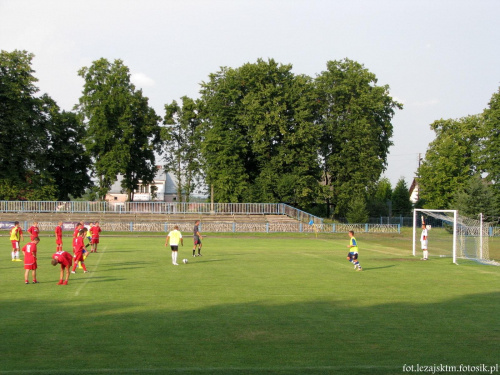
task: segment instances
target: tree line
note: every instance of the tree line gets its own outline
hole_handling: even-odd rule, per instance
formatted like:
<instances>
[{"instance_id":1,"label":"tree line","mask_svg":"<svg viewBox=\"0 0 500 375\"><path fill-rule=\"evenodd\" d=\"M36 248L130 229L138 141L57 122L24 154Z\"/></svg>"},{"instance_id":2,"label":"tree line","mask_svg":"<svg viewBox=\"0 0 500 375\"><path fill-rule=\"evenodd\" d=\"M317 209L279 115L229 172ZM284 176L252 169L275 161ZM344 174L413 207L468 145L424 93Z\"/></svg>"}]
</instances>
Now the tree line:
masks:
<instances>
[{"instance_id":1,"label":"tree line","mask_svg":"<svg viewBox=\"0 0 500 375\"><path fill-rule=\"evenodd\" d=\"M425 208L457 209L466 216L475 216L482 213L492 221L497 221L500 213L500 89L493 94L487 106L482 113L468 116L457 119L440 119L429 125L436 135L434 140L429 144L425 157L417 171L420 188L420 200L419 205Z\"/></svg>"},{"instance_id":2,"label":"tree line","mask_svg":"<svg viewBox=\"0 0 500 375\"><path fill-rule=\"evenodd\" d=\"M327 62L325 70L313 77L294 73L291 65L260 59L237 68L222 67L200 84L200 98L185 97L164 105L165 114L161 118L150 105L146 96L131 83L129 70L122 60L109 61L103 57L77 72L84 81L81 97L72 112L62 111L48 94L39 95L31 65L34 55L25 51L0 52L0 200L66 200L87 195L92 199L103 199L120 174L122 178L121 186L131 201L138 186L152 183L160 163L176 177L178 201L187 201L194 190L206 186L215 202L284 202L328 216L407 214L411 211L408 189L402 178L393 191L388 180L380 178L387 165L387 157L393 133L392 118L402 106L390 96L388 85L379 85L376 75L359 63L348 59ZM429 155L419 171L422 179L431 159ZM422 184L422 199L430 191Z\"/></svg>"}]
</instances>

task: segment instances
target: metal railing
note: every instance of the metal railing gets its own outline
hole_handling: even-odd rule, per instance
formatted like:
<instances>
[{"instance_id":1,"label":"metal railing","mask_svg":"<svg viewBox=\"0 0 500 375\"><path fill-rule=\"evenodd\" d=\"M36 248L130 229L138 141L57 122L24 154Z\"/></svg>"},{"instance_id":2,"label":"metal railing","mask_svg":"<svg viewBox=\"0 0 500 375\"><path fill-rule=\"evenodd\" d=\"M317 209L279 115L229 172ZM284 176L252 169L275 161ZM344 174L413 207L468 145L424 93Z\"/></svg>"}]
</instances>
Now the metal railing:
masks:
<instances>
[{"instance_id":1,"label":"metal railing","mask_svg":"<svg viewBox=\"0 0 500 375\"><path fill-rule=\"evenodd\" d=\"M250 215L285 215L304 223L312 223L319 224L323 223L323 219L283 203L218 203L182 202L122 202L124 203L100 201L0 201L0 212L11 213L66 213L70 214L79 213L105 213L128 214L213 214Z\"/></svg>"}]
</instances>

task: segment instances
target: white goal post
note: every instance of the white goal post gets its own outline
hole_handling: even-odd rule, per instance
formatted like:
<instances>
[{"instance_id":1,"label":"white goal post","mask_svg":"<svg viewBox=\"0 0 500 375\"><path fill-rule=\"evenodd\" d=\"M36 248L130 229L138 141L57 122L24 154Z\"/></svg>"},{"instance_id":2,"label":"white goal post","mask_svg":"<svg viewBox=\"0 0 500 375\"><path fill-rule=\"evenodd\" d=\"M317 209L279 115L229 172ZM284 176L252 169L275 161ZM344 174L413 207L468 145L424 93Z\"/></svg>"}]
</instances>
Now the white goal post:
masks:
<instances>
[{"instance_id":1,"label":"white goal post","mask_svg":"<svg viewBox=\"0 0 500 375\"><path fill-rule=\"evenodd\" d=\"M458 210L414 209L413 216L413 255L416 256L417 236L417 224L422 223L424 219L427 230L431 229L430 222L445 223L453 227L451 253L453 259L453 263L457 264L457 259L466 259L478 262L482 264L496 265L500 265L499 263L489 259L489 228L491 224L483 221L483 215L479 214L479 220L474 219L459 215ZM449 256L450 252L448 245L440 248L440 256ZM435 254L431 247L428 252Z\"/></svg>"}]
</instances>

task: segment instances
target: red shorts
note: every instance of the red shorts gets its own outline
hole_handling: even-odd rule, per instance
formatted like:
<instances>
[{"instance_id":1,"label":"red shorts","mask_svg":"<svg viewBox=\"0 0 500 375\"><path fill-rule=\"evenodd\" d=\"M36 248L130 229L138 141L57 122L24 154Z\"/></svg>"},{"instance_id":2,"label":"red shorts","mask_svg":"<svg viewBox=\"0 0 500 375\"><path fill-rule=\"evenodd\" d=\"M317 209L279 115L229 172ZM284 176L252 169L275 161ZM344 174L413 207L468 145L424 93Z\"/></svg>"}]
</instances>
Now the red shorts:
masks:
<instances>
[{"instance_id":1,"label":"red shorts","mask_svg":"<svg viewBox=\"0 0 500 375\"><path fill-rule=\"evenodd\" d=\"M26 265L25 263L24 268L24 269L29 270L36 270L37 268L37 263L35 262L36 263Z\"/></svg>"},{"instance_id":2,"label":"red shorts","mask_svg":"<svg viewBox=\"0 0 500 375\"><path fill-rule=\"evenodd\" d=\"M13 240L11 240L12 246L13 249L15 250L19 250L19 241Z\"/></svg>"},{"instance_id":3,"label":"red shorts","mask_svg":"<svg viewBox=\"0 0 500 375\"><path fill-rule=\"evenodd\" d=\"M80 253L76 253L74 257L74 261L76 262L80 261L84 261L83 256L83 252L78 252Z\"/></svg>"},{"instance_id":4,"label":"red shorts","mask_svg":"<svg viewBox=\"0 0 500 375\"><path fill-rule=\"evenodd\" d=\"M60 263L61 267L62 271L63 270L68 267L71 267L72 266L72 262L71 260L68 264Z\"/></svg>"},{"instance_id":5,"label":"red shorts","mask_svg":"<svg viewBox=\"0 0 500 375\"><path fill-rule=\"evenodd\" d=\"M99 244L99 238L92 238L91 243L92 244Z\"/></svg>"},{"instance_id":6,"label":"red shorts","mask_svg":"<svg viewBox=\"0 0 500 375\"><path fill-rule=\"evenodd\" d=\"M56 245L62 245L63 243L62 238L58 237L56 239Z\"/></svg>"}]
</instances>

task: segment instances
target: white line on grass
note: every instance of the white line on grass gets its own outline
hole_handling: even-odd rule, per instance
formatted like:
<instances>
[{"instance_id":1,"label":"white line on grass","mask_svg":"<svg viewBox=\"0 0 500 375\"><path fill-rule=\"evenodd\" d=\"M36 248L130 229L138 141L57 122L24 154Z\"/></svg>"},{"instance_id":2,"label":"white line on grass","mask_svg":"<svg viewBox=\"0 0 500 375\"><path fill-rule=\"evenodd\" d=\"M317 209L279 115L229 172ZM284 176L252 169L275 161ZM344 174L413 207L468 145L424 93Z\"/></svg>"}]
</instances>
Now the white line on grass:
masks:
<instances>
[{"instance_id":1,"label":"white line on grass","mask_svg":"<svg viewBox=\"0 0 500 375\"><path fill-rule=\"evenodd\" d=\"M87 284L93 276L93 275L92 271L89 276L84 282L75 292L75 296L78 296L80 292ZM105 251L107 247L103 247L103 250L98 252L99 256L95 265L93 268L94 271L98 269L97 268L99 264L103 254Z\"/></svg>"},{"instance_id":2,"label":"white line on grass","mask_svg":"<svg viewBox=\"0 0 500 375\"><path fill-rule=\"evenodd\" d=\"M305 256L309 256L327 261L334 263L347 268L348 266L350 269L350 265L348 265L344 262L343 261L341 262L330 258L326 258L326 257L313 254L304 252L298 252L297 254L303 255Z\"/></svg>"},{"instance_id":3,"label":"white line on grass","mask_svg":"<svg viewBox=\"0 0 500 375\"><path fill-rule=\"evenodd\" d=\"M385 254L395 256L407 256L412 254L409 252L407 253L402 250L399 250L401 253L390 252L378 250L376 250L372 248L365 248L362 250L369 251Z\"/></svg>"},{"instance_id":4,"label":"white line on grass","mask_svg":"<svg viewBox=\"0 0 500 375\"><path fill-rule=\"evenodd\" d=\"M295 367L291 366L277 367L196 367L172 368L167 367L151 368L111 368L89 369L75 369L77 368L58 370L39 370L35 369L25 370L11 370L4 371L0 370L0 374L11 374L9 375L22 374L84 374L88 373L92 374L99 373L134 374L138 373L141 374L160 373L164 374L169 373L190 373L194 374L198 373L202 374L208 372L213 373L214 371L221 372L227 372L229 371L238 372L252 373L259 374L263 372L287 371L285 372L310 371L322 371L327 372L331 371L349 373L349 370L398 370L403 366L373 366L367 365L341 366L315 366Z\"/></svg>"}]
</instances>

